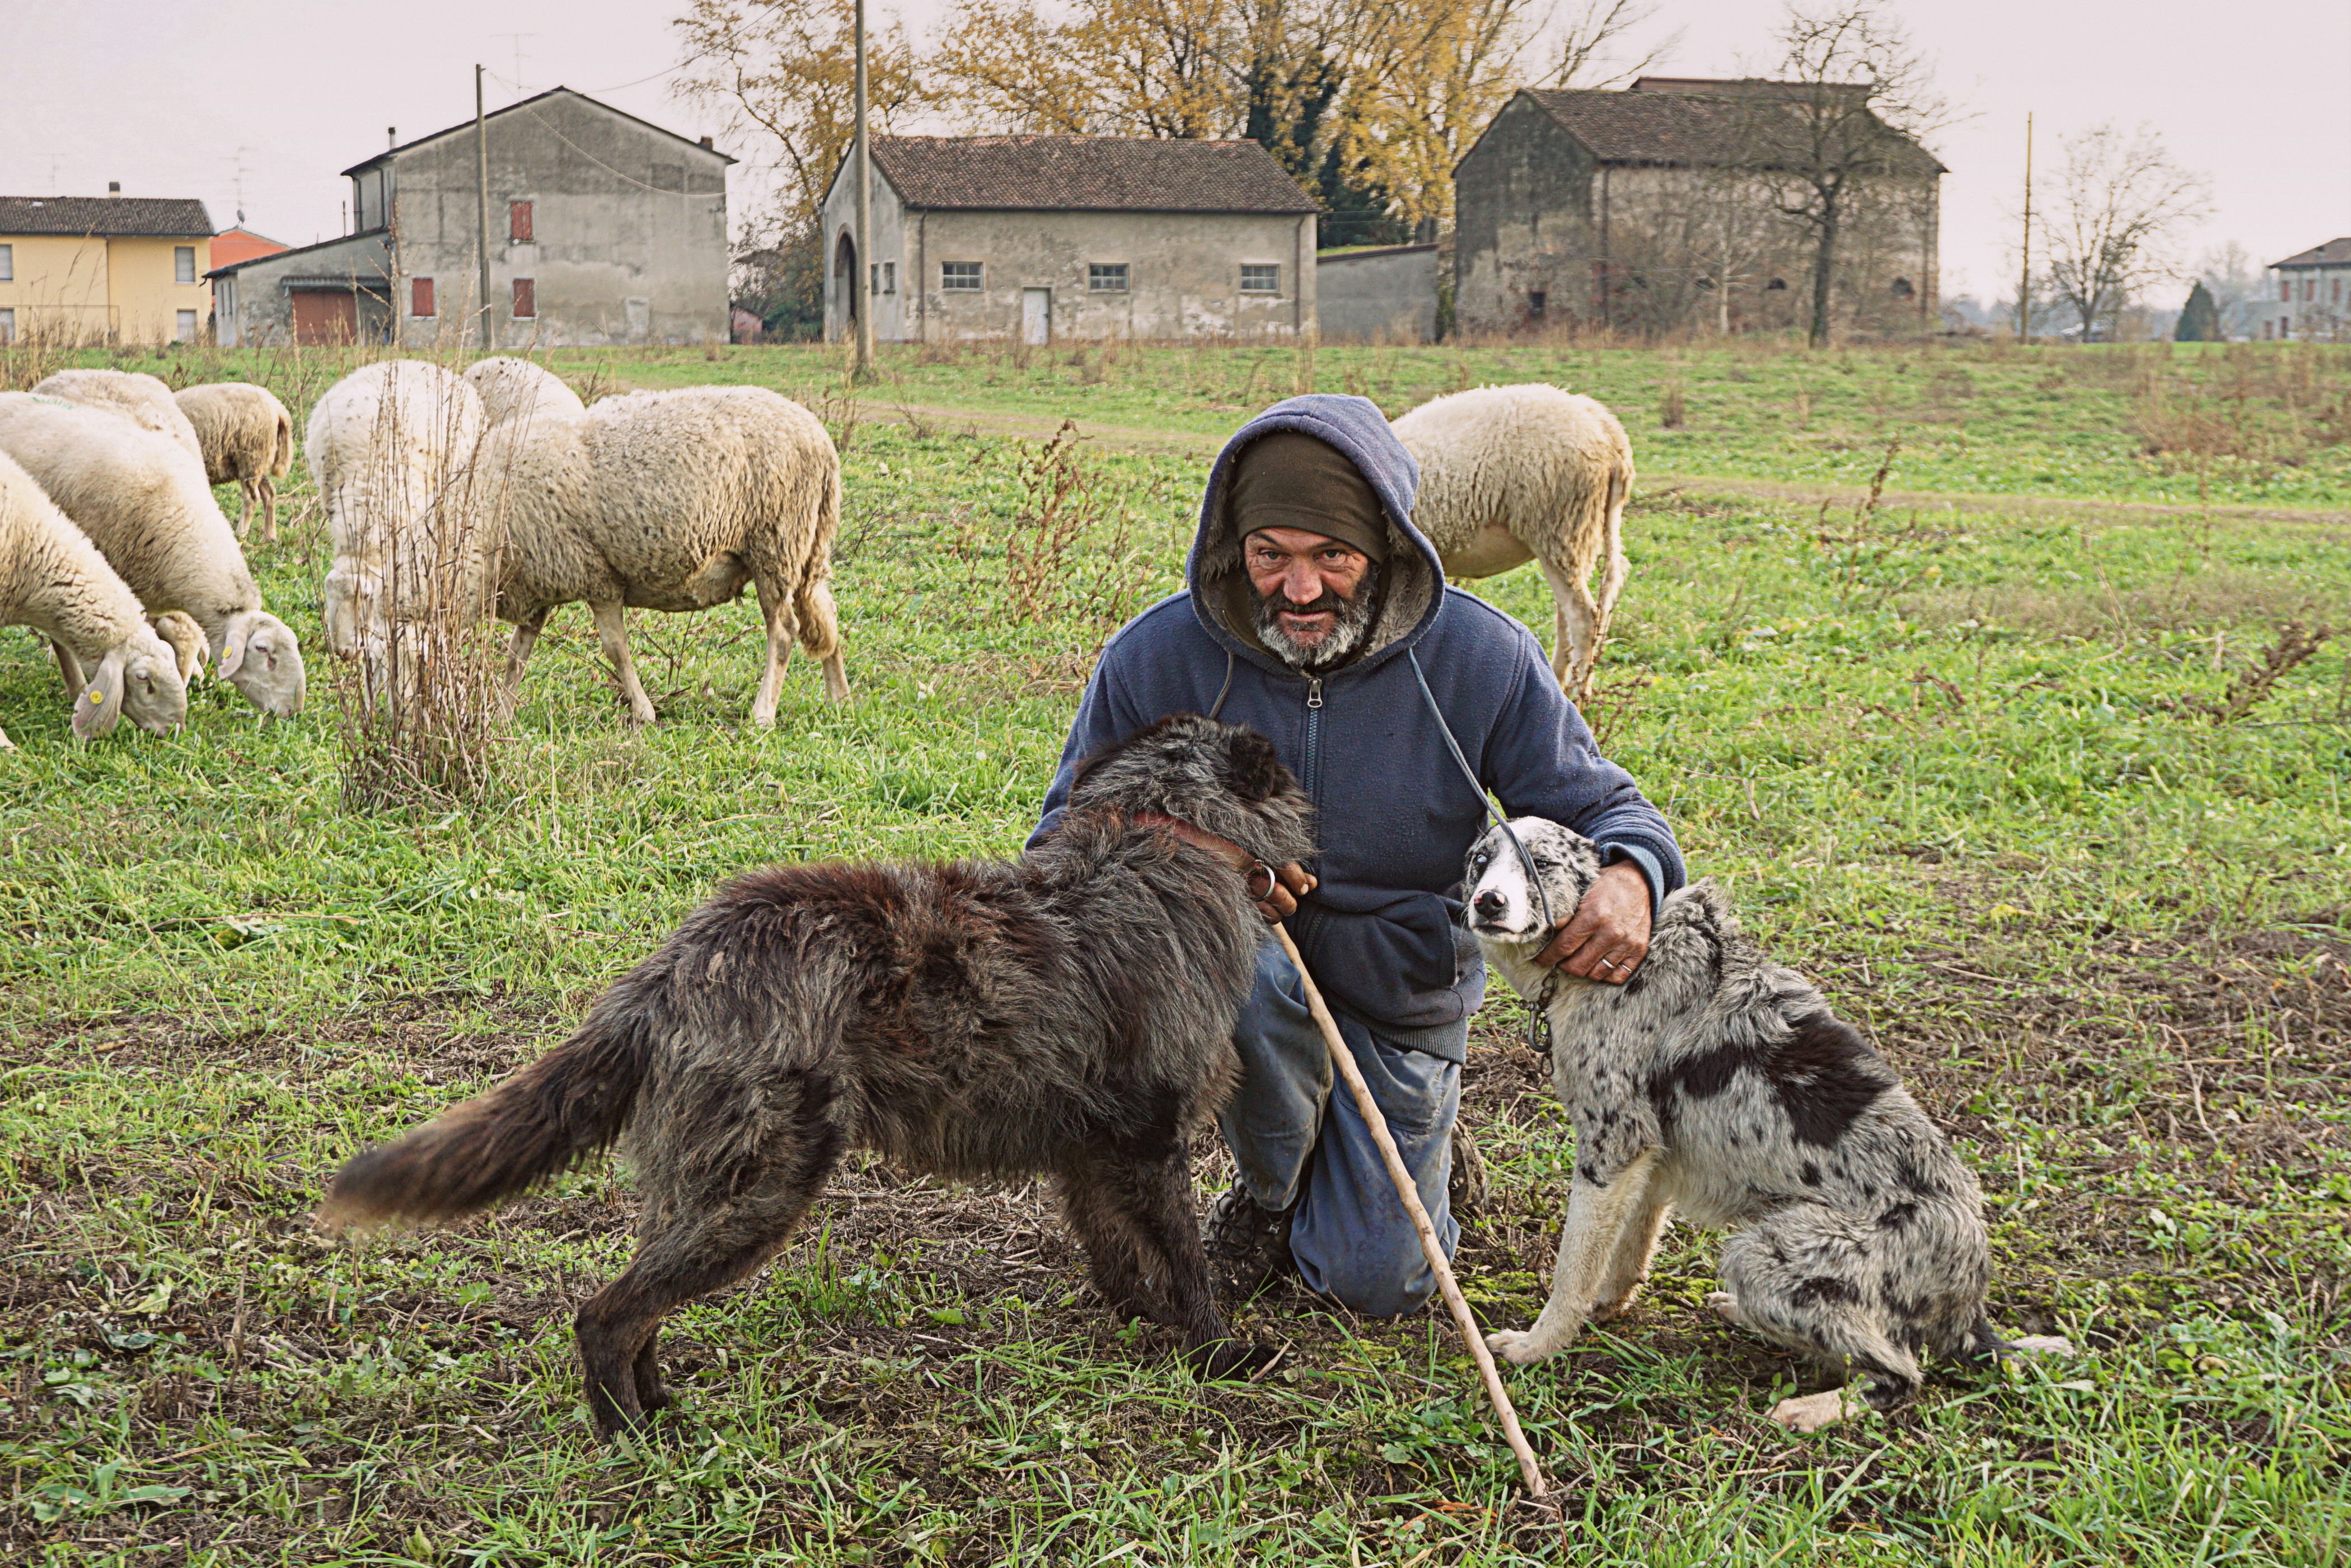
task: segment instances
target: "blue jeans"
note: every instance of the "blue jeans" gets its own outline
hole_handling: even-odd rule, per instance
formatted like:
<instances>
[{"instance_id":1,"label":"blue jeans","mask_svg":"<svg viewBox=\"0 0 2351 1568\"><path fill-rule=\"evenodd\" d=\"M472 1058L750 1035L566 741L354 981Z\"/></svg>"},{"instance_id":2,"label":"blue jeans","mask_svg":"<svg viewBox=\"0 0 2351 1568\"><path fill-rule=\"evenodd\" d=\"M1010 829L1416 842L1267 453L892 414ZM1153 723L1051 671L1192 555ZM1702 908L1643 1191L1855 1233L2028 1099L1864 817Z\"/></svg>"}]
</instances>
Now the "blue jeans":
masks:
<instances>
[{"instance_id":1,"label":"blue jeans","mask_svg":"<svg viewBox=\"0 0 2351 1568\"><path fill-rule=\"evenodd\" d=\"M1437 1287L1413 1227L1351 1093L1338 1085L1328 1050L1304 1001L1299 977L1278 944L1269 940L1259 950L1255 987L1236 1024L1234 1039L1244 1067L1240 1088L1218 1120L1247 1190L1259 1205L1276 1211L1298 1204L1290 1241L1292 1254L1305 1284L1365 1316L1389 1317L1418 1310ZM1459 1106L1460 1066L1443 1058L1385 1043L1352 1017L1338 1015L1340 1029L1378 1105L1449 1259L1460 1234L1447 1204L1451 1134Z\"/></svg>"}]
</instances>

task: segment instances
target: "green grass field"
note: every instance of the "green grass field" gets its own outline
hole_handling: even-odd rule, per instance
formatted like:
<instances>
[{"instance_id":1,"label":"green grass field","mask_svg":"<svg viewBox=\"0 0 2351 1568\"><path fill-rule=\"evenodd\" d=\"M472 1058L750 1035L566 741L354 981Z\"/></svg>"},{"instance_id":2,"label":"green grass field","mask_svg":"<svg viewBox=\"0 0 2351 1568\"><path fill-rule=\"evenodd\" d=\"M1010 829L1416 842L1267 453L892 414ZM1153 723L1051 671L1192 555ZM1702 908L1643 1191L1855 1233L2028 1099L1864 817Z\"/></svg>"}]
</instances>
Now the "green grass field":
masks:
<instances>
[{"instance_id":1,"label":"green grass field","mask_svg":"<svg viewBox=\"0 0 2351 1568\"><path fill-rule=\"evenodd\" d=\"M1278 1289L1238 1315L1290 1358L1261 1386L1192 1386L1160 1330L1110 1320L1038 1189L966 1190L863 1166L845 1175L772 1272L676 1319L664 1344L686 1419L651 1450L592 1443L571 1358L570 1312L628 1257L631 1187L611 1164L456 1230L332 1246L307 1220L335 1164L540 1053L722 877L772 860L1015 852L1106 627L1174 585L1215 437L1299 381L1286 349L885 355L882 385L855 400L820 349L563 351L553 363L588 389L758 380L809 400L843 438L848 501L835 566L854 701L835 709L797 660L772 733L745 725L760 654L754 607L634 619L633 642L662 723L632 732L580 608L549 623L486 801L361 815L343 808L333 662L313 652L310 713L271 724L218 684L198 688L185 732L72 744L54 670L28 632L1 628L0 1072L0 1554L52 1563L996 1563L2330 1564L2351 1559L2351 353L1999 350L1981 346L1808 356L1756 350L1323 349L1315 380L1400 408L1460 384L1552 378L1616 406L1650 474L1625 524L1633 572L1591 716L1755 929L1894 1059L1982 1179L1993 1227L1998 1322L2074 1338L2078 1358L1934 1383L1914 1410L1800 1439L1761 1419L1796 1369L1703 1312L1717 1240L1677 1228L1643 1304L1553 1362L1509 1374L1524 1423L1566 1501L1563 1523L1529 1511L1463 1350L1441 1317L1362 1323ZM1465 1111L1495 1172L1459 1261L1472 1301L1495 1324L1529 1322L1543 1297L1572 1150L1515 1007L1491 999L1474 1036ZM1030 549L1016 435L1081 420L1095 520L1044 597L1008 583L1006 548ZM286 541L250 552L270 605L314 642L328 547L306 483L293 486ZM331 355L187 355L135 368L271 380L301 414L345 365ZM1549 637L1548 595L1526 569L1477 587ZM2254 688L2289 621L2347 631ZM1883 508L1850 502L1898 436ZM2150 430L2198 449L2148 453Z\"/></svg>"}]
</instances>

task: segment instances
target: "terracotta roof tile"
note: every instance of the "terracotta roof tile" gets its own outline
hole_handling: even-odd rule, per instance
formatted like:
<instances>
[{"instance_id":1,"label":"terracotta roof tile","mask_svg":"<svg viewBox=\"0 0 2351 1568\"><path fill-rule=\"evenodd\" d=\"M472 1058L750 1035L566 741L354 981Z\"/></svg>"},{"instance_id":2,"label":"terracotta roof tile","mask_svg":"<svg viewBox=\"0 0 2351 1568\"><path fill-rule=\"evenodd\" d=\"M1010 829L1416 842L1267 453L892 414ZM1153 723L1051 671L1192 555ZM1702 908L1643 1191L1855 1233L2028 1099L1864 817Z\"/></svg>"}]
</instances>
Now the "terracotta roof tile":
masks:
<instances>
[{"instance_id":1,"label":"terracotta roof tile","mask_svg":"<svg viewBox=\"0 0 2351 1568\"><path fill-rule=\"evenodd\" d=\"M1578 139L1603 162L1684 166L1735 165L1747 161L1750 128L1761 105L1792 98L1796 84L1691 81L1685 86L1675 78L1644 78L1654 83L1675 82L1673 88L1656 85L1639 90L1522 89L1523 93ZM1902 138L1904 172L1941 172L1943 168L1912 140Z\"/></svg>"},{"instance_id":2,"label":"terracotta roof tile","mask_svg":"<svg viewBox=\"0 0 2351 1568\"><path fill-rule=\"evenodd\" d=\"M204 202L197 199L103 197L0 197L0 234L94 235L110 237L170 236L209 237L214 230Z\"/></svg>"},{"instance_id":3,"label":"terracotta roof tile","mask_svg":"<svg viewBox=\"0 0 2351 1568\"><path fill-rule=\"evenodd\" d=\"M2351 265L2351 238L2337 238L2289 257L2272 265L2278 268L2290 267L2327 266Z\"/></svg>"},{"instance_id":4,"label":"terracotta roof tile","mask_svg":"<svg viewBox=\"0 0 2351 1568\"><path fill-rule=\"evenodd\" d=\"M874 163L909 208L920 209L1058 210L1306 213L1317 206L1259 144L1249 140L1164 140L1028 135L967 137L874 137Z\"/></svg>"}]
</instances>

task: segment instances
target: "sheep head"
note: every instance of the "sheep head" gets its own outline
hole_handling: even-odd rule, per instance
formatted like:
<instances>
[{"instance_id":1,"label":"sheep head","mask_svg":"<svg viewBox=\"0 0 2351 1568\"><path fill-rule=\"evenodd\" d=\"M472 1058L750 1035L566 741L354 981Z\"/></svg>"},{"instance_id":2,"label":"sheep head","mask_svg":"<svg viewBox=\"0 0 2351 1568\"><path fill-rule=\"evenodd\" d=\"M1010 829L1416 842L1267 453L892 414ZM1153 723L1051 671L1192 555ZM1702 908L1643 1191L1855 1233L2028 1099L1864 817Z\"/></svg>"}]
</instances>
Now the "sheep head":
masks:
<instances>
[{"instance_id":1,"label":"sheep head","mask_svg":"<svg viewBox=\"0 0 2351 1568\"><path fill-rule=\"evenodd\" d=\"M219 674L264 711L289 719L303 711L307 690L306 672L298 644L291 629L272 614L258 609L235 612L228 618L220 643Z\"/></svg>"}]
</instances>

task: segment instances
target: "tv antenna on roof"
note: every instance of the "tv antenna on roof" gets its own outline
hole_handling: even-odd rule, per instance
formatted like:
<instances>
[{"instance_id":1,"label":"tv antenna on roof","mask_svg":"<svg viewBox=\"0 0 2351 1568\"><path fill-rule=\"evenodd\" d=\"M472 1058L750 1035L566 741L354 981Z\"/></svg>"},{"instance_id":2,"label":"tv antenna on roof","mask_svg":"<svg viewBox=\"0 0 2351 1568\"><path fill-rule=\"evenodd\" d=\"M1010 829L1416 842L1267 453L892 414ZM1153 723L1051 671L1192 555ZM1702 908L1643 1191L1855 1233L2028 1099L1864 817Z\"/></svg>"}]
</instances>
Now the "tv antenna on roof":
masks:
<instances>
[{"instance_id":1,"label":"tv antenna on roof","mask_svg":"<svg viewBox=\"0 0 2351 1568\"><path fill-rule=\"evenodd\" d=\"M234 165L234 181L235 198L236 219L239 225L246 223L245 202L246 154L258 150L249 147L238 147L230 158Z\"/></svg>"},{"instance_id":2,"label":"tv antenna on roof","mask_svg":"<svg viewBox=\"0 0 2351 1568\"><path fill-rule=\"evenodd\" d=\"M525 91L522 78L522 61L525 57L520 46L522 41L538 36L534 33L510 33L491 36L512 41L514 57L514 78L512 84L518 97Z\"/></svg>"}]
</instances>

